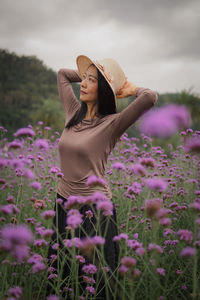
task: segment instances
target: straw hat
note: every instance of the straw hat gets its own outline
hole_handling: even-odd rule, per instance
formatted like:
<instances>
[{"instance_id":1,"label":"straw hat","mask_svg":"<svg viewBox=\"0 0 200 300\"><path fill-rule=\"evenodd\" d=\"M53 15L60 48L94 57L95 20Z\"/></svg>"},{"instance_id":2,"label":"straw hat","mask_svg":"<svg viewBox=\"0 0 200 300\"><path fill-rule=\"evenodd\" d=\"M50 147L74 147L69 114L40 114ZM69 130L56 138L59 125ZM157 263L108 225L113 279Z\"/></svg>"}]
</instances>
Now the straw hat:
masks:
<instances>
[{"instance_id":1,"label":"straw hat","mask_svg":"<svg viewBox=\"0 0 200 300\"><path fill-rule=\"evenodd\" d=\"M112 90L113 93L116 101L116 96L117 92L121 89L124 84L126 80L125 74L124 73L120 66L115 60L111 58L107 58L100 60L92 60L88 57L84 55L79 55L76 60L77 65L81 78L85 72L91 64L94 64L104 77L107 82Z\"/></svg>"}]
</instances>

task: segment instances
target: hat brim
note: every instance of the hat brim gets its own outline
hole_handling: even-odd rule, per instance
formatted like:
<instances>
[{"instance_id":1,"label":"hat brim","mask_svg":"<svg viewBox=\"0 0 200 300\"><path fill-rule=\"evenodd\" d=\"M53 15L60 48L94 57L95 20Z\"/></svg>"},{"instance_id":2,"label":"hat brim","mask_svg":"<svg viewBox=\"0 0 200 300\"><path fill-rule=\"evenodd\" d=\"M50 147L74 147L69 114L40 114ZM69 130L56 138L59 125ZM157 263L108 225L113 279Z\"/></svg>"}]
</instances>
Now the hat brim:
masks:
<instances>
[{"instance_id":1,"label":"hat brim","mask_svg":"<svg viewBox=\"0 0 200 300\"><path fill-rule=\"evenodd\" d=\"M117 105L116 101L116 97L115 92L112 86L105 76L103 72L96 63L97 62L93 61L88 57L84 55L80 55L76 58L76 62L80 76L83 78L83 75L89 67L89 66L93 64L99 70L106 81L111 89L113 93L115 100L116 105Z\"/></svg>"}]
</instances>

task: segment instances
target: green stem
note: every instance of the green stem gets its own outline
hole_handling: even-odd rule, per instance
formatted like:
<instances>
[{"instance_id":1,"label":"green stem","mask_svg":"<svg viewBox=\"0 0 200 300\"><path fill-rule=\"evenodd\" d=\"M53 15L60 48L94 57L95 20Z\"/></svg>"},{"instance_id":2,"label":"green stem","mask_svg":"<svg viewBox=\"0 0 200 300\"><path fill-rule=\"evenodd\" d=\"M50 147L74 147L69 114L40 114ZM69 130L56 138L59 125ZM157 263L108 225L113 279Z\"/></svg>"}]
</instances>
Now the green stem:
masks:
<instances>
[{"instance_id":1,"label":"green stem","mask_svg":"<svg viewBox=\"0 0 200 300\"><path fill-rule=\"evenodd\" d=\"M194 258L193 274L193 296L196 297L197 289L197 266L198 258L197 253L195 253ZM194 239L196 240L197 233L197 229L196 220L194 222Z\"/></svg>"}]
</instances>

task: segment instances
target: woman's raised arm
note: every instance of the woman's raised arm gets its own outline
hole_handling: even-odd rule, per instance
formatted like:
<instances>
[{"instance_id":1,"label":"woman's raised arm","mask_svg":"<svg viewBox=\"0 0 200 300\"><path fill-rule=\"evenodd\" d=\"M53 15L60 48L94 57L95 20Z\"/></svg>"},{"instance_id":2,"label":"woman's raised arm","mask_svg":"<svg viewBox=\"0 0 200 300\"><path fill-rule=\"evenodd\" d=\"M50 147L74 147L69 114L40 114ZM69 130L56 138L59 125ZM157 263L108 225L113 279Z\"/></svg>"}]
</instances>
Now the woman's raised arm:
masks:
<instances>
[{"instance_id":1,"label":"woman's raised arm","mask_svg":"<svg viewBox=\"0 0 200 300\"><path fill-rule=\"evenodd\" d=\"M136 99L131 103L122 111L116 115L116 119L113 125L113 136L117 139L133 124L134 124L139 117L145 112L151 108L155 104L158 99L158 96L156 92L151 90L152 89L141 87L136 87L134 96L135 94Z\"/></svg>"},{"instance_id":2,"label":"woman's raised arm","mask_svg":"<svg viewBox=\"0 0 200 300\"><path fill-rule=\"evenodd\" d=\"M61 68L58 72L57 77L57 81L59 96L62 102L63 107L65 114L66 121L65 124L69 121L75 112L76 111L80 108L81 104L80 103L74 94L71 84L73 82L78 82L82 81L77 70Z\"/></svg>"}]
</instances>

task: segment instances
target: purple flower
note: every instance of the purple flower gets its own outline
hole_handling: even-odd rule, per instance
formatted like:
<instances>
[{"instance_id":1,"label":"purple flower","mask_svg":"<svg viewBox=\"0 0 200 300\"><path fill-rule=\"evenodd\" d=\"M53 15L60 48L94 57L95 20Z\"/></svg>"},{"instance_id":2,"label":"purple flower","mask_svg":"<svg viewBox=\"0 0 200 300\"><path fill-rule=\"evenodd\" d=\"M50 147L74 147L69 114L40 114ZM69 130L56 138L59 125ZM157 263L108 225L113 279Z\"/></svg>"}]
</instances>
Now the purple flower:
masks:
<instances>
[{"instance_id":1,"label":"purple flower","mask_svg":"<svg viewBox=\"0 0 200 300\"><path fill-rule=\"evenodd\" d=\"M36 181L32 183L31 186L32 187L37 190L41 190L42 186L41 183L40 183Z\"/></svg>"},{"instance_id":2,"label":"purple flower","mask_svg":"<svg viewBox=\"0 0 200 300\"><path fill-rule=\"evenodd\" d=\"M108 201L98 201L97 204L97 209L102 210L103 212L103 214L104 216L113 215L113 203L111 201L107 200Z\"/></svg>"},{"instance_id":3,"label":"purple flower","mask_svg":"<svg viewBox=\"0 0 200 300\"><path fill-rule=\"evenodd\" d=\"M140 164L141 164L147 167L155 168L156 164L155 160L152 158L141 158L140 160Z\"/></svg>"},{"instance_id":4,"label":"purple flower","mask_svg":"<svg viewBox=\"0 0 200 300\"><path fill-rule=\"evenodd\" d=\"M158 137L169 137L175 133L180 129L189 127L192 123L190 113L187 107L182 105L174 104L167 104L167 105L160 107L162 108L153 109L144 114L142 118L139 126L139 130L143 133L149 136Z\"/></svg>"},{"instance_id":5,"label":"purple flower","mask_svg":"<svg viewBox=\"0 0 200 300\"><path fill-rule=\"evenodd\" d=\"M47 140L45 139L37 139L34 143L35 146L40 149L44 150L48 150L49 149L49 145Z\"/></svg>"},{"instance_id":6,"label":"purple flower","mask_svg":"<svg viewBox=\"0 0 200 300\"><path fill-rule=\"evenodd\" d=\"M200 225L200 217L196 219L196 223L199 225Z\"/></svg>"},{"instance_id":7,"label":"purple flower","mask_svg":"<svg viewBox=\"0 0 200 300\"><path fill-rule=\"evenodd\" d=\"M162 226L166 226L166 227L170 226L172 222L171 219L164 217L166 218L162 218L160 219L160 223Z\"/></svg>"},{"instance_id":8,"label":"purple flower","mask_svg":"<svg viewBox=\"0 0 200 300\"><path fill-rule=\"evenodd\" d=\"M180 254L180 256L184 257L187 256L191 256L195 255L196 251L196 249L189 246L188 246L183 249L182 250Z\"/></svg>"},{"instance_id":9,"label":"purple flower","mask_svg":"<svg viewBox=\"0 0 200 300\"><path fill-rule=\"evenodd\" d=\"M5 205L0 207L0 212L4 214L9 215L13 213L13 204L8 204L10 205Z\"/></svg>"},{"instance_id":10,"label":"purple flower","mask_svg":"<svg viewBox=\"0 0 200 300\"><path fill-rule=\"evenodd\" d=\"M27 263L32 264L39 262L41 262L43 259L44 258L40 255L36 253L35 253L30 257L29 258L27 261Z\"/></svg>"},{"instance_id":11,"label":"purple flower","mask_svg":"<svg viewBox=\"0 0 200 300\"><path fill-rule=\"evenodd\" d=\"M118 241L122 239L126 239L124 240L128 239L128 235L126 233L122 233L117 236L114 236L113 239L113 241Z\"/></svg>"},{"instance_id":12,"label":"purple flower","mask_svg":"<svg viewBox=\"0 0 200 300\"><path fill-rule=\"evenodd\" d=\"M86 290L91 294L95 294L95 291L94 287L90 286L86 287Z\"/></svg>"},{"instance_id":13,"label":"purple flower","mask_svg":"<svg viewBox=\"0 0 200 300\"><path fill-rule=\"evenodd\" d=\"M64 177L64 174L61 172L57 172L57 174L56 174L58 178L60 178Z\"/></svg>"},{"instance_id":14,"label":"purple flower","mask_svg":"<svg viewBox=\"0 0 200 300\"><path fill-rule=\"evenodd\" d=\"M120 233L119 235L120 239L128 239L128 235L125 233Z\"/></svg>"},{"instance_id":15,"label":"purple flower","mask_svg":"<svg viewBox=\"0 0 200 300\"><path fill-rule=\"evenodd\" d=\"M200 203L196 201L192 202L194 203L189 204L189 207L192 208L197 211L200 212Z\"/></svg>"},{"instance_id":16,"label":"purple flower","mask_svg":"<svg viewBox=\"0 0 200 300\"><path fill-rule=\"evenodd\" d=\"M138 248L142 247L142 244L140 243L136 240L127 240L127 242L126 242L128 247L129 247L134 250Z\"/></svg>"},{"instance_id":17,"label":"purple flower","mask_svg":"<svg viewBox=\"0 0 200 300\"><path fill-rule=\"evenodd\" d=\"M87 274L95 274L97 271L97 267L96 266L92 264L87 264L89 265L84 265L82 268L83 272Z\"/></svg>"},{"instance_id":18,"label":"purple flower","mask_svg":"<svg viewBox=\"0 0 200 300\"><path fill-rule=\"evenodd\" d=\"M155 250L157 253L162 254L163 252L163 248L162 250L161 246L158 245L153 243L150 243L148 247L148 250L151 251Z\"/></svg>"},{"instance_id":19,"label":"purple flower","mask_svg":"<svg viewBox=\"0 0 200 300\"><path fill-rule=\"evenodd\" d=\"M9 143L8 146L9 150L10 148L17 149L21 149L23 147L23 143L17 141L13 141Z\"/></svg>"},{"instance_id":20,"label":"purple flower","mask_svg":"<svg viewBox=\"0 0 200 300\"><path fill-rule=\"evenodd\" d=\"M24 168L24 164L21 160L17 159L13 158L15 159L10 160L9 163L12 168L17 169L23 169Z\"/></svg>"},{"instance_id":21,"label":"purple flower","mask_svg":"<svg viewBox=\"0 0 200 300\"><path fill-rule=\"evenodd\" d=\"M86 217L91 218L93 217L93 212L91 210L87 210L85 213Z\"/></svg>"},{"instance_id":22,"label":"purple flower","mask_svg":"<svg viewBox=\"0 0 200 300\"><path fill-rule=\"evenodd\" d=\"M177 202L173 202L168 206L171 208L177 207L178 205L178 203Z\"/></svg>"},{"instance_id":23,"label":"purple flower","mask_svg":"<svg viewBox=\"0 0 200 300\"><path fill-rule=\"evenodd\" d=\"M3 245L3 249L8 250L10 250L13 246L18 245L24 245L33 241L33 235L29 228L25 225L20 225L8 224L3 227L0 233L2 239L1 242L1 248Z\"/></svg>"},{"instance_id":24,"label":"purple flower","mask_svg":"<svg viewBox=\"0 0 200 300\"><path fill-rule=\"evenodd\" d=\"M22 128L18 129L13 135L16 137L27 136L35 136L35 133L32 129L28 128Z\"/></svg>"},{"instance_id":25,"label":"purple flower","mask_svg":"<svg viewBox=\"0 0 200 300\"><path fill-rule=\"evenodd\" d=\"M48 243L46 240L42 239L38 239L34 241L34 246L39 247L45 246L49 244Z\"/></svg>"},{"instance_id":26,"label":"purple flower","mask_svg":"<svg viewBox=\"0 0 200 300\"><path fill-rule=\"evenodd\" d=\"M43 212L42 211L41 215L45 220L48 219L53 218L55 216L56 212L53 210L47 210Z\"/></svg>"},{"instance_id":27,"label":"purple flower","mask_svg":"<svg viewBox=\"0 0 200 300\"><path fill-rule=\"evenodd\" d=\"M49 171L50 175L52 173L57 173L61 171L59 167L55 166L51 167L51 169Z\"/></svg>"},{"instance_id":28,"label":"purple flower","mask_svg":"<svg viewBox=\"0 0 200 300\"><path fill-rule=\"evenodd\" d=\"M178 229L177 235L180 236L180 239L185 241L191 243L193 239L193 235L192 231L188 230L180 229L179 231Z\"/></svg>"},{"instance_id":29,"label":"purple flower","mask_svg":"<svg viewBox=\"0 0 200 300\"><path fill-rule=\"evenodd\" d=\"M112 168L116 169L117 170L124 170L125 172L126 169L123 163L118 162L114 162L116 163L112 164Z\"/></svg>"},{"instance_id":30,"label":"purple flower","mask_svg":"<svg viewBox=\"0 0 200 300\"><path fill-rule=\"evenodd\" d=\"M58 278L57 277L59 276L57 274L53 273L54 274L50 274L48 277L48 279Z\"/></svg>"},{"instance_id":31,"label":"purple flower","mask_svg":"<svg viewBox=\"0 0 200 300\"><path fill-rule=\"evenodd\" d=\"M136 250L136 254L140 256L144 256L145 250L142 246L140 248L139 246Z\"/></svg>"},{"instance_id":32,"label":"purple flower","mask_svg":"<svg viewBox=\"0 0 200 300\"><path fill-rule=\"evenodd\" d=\"M59 248L59 244L58 243L54 243L51 247L52 249L57 250Z\"/></svg>"},{"instance_id":33,"label":"purple flower","mask_svg":"<svg viewBox=\"0 0 200 300\"><path fill-rule=\"evenodd\" d=\"M30 179L34 179L35 178L35 174L29 169L26 169L24 172L24 176Z\"/></svg>"},{"instance_id":34,"label":"purple flower","mask_svg":"<svg viewBox=\"0 0 200 300\"><path fill-rule=\"evenodd\" d=\"M3 168L8 166L9 162L9 160L5 159L0 157L0 168Z\"/></svg>"},{"instance_id":35,"label":"purple flower","mask_svg":"<svg viewBox=\"0 0 200 300\"><path fill-rule=\"evenodd\" d=\"M127 273L129 269L124 265L121 265L119 268L119 272L122 276L123 275Z\"/></svg>"},{"instance_id":36,"label":"purple flower","mask_svg":"<svg viewBox=\"0 0 200 300\"><path fill-rule=\"evenodd\" d=\"M130 194L134 194L138 195L142 191L141 184L137 182L134 182L131 187L130 185L127 190L128 193Z\"/></svg>"},{"instance_id":37,"label":"purple flower","mask_svg":"<svg viewBox=\"0 0 200 300\"><path fill-rule=\"evenodd\" d=\"M131 172L138 175L144 176L146 175L146 171L145 167L140 164L133 164L128 167L128 168L130 171Z\"/></svg>"},{"instance_id":38,"label":"purple flower","mask_svg":"<svg viewBox=\"0 0 200 300\"><path fill-rule=\"evenodd\" d=\"M10 225L5 225L2 229L0 233L0 251L5 251L11 253L16 259L16 260L20 262L29 255L29 250L30 250L27 244L32 242L33 238L33 234L32 233L26 225L20 225L8 224Z\"/></svg>"},{"instance_id":39,"label":"purple flower","mask_svg":"<svg viewBox=\"0 0 200 300\"><path fill-rule=\"evenodd\" d=\"M42 234L42 237L48 237L53 235L54 231L53 229L46 229L42 232L41 236Z\"/></svg>"},{"instance_id":40,"label":"purple flower","mask_svg":"<svg viewBox=\"0 0 200 300\"><path fill-rule=\"evenodd\" d=\"M134 271L134 278L138 278L140 276L141 272L139 269L135 268Z\"/></svg>"},{"instance_id":41,"label":"purple flower","mask_svg":"<svg viewBox=\"0 0 200 300\"><path fill-rule=\"evenodd\" d=\"M88 196L84 197L84 204L90 204L97 203L99 201L111 201L108 199L109 198L105 196L105 194L99 191L98 192L94 192L91 196Z\"/></svg>"},{"instance_id":42,"label":"purple flower","mask_svg":"<svg viewBox=\"0 0 200 300\"><path fill-rule=\"evenodd\" d=\"M68 197L66 202L64 203L64 207L65 209L69 209L77 207L83 204L84 202L84 198L81 196L76 196L72 195Z\"/></svg>"},{"instance_id":43,"label":"purple flower","mask_svg":"<svg viewBox=\"0 0 200 300\"><path fill-rule=\"evenodd\" d=\"M157 268L157 273L162 276L165 276L165 270L162 268Z\"/></svg>"},{"instance_id":44,"label":"purple flower","mask_svg":"<svg viewBox=\"0 0 200 300\"><path fill-rule=\"evenodd\" d=\"M184 148L185 152L200 152L200 136L193 136L189 138L188 138L185 143Z\"/></svg>"},{"instance_id":45,"label":"purple flower","mask_svg":"<svg viewBox=\"0 0 200 300\"><path fill-rule=\"evenodd\" d=\"M94 187L95 186L99 186L97 185L101 186L105 186L107 183L107 182L104 178L100 178L94 175L90 176L87 178L86 186Z\"/></svg>"},{"instance_id":46,"label":"purple flower","mask_svg":"<svg viewBox=\"0 0 200 300\"><path fill-rule=\"evenodd\" d=\"M10 252L16 259L19 262L23 262L25 258L27 258L29 255L30 247L26 245L16 245Z\"/></svg>"},{"instance_id":47,"label":"purple flower","mask_svg":"<svg viewBox=\"0 0 200 300\"><path fill-rule=\"evenodd\" d=\"M81 250L81 252L88 256L92 253L95 246L102 245L105 243L105 239L103 237L97 236L93 236L95 237L86 237L79 239L69 240L65 240L64 244L68 247L72 247L73 242L77 248Z\"/></svg>"},{"instance_id":48,"label":"purple flower","mask_svg":"<svg viewBox=\"0 0 200 300\"><path fill-rule=\"evenodd\" d=\"M63 199L59 198L57 198L56 201L58 204L62 204L63 203Z\"/></svg>"},{"instance_id":49,"label":"purple flower","mask_svg":"<svg viewBox=\"0 0 200 300\"><path fill-rule=\"evenodd\" d=\"M134 258L125 256L125 258L124 256L121 260L121 264L125 265L127 268L132 267L136 265L136 259Z\"/></svg>"},{"instance_id":50,"label":"purple flower","mask_svg":"<svg viewBox=\"0 0 200 300\"><path fill-rule=\"evenodd\" d=\"M168 183L164 180L160 178L148 178L150 179L146 179L145 182L145 183L147 186L148 187L153 190L159 190L157 191L162 192L166 190L168 186Z\"/></svg>"},{"instance_id":51,"label":"purple flower","mask_svg":"<svg viewBox=\"0 0 200 300\"><path fill-rule=\"evenodd\" d=\"M91 238L91 239L93 243L93 244L98 245L103 245L105 243L105 239L103 237L99 236L95 236Z\"/></svg>"},{"instance_id":52,"label":"purple flower","mask_svg":"<svg viewBox=\"0 0 200 300\"><path fill-rule=\"evenodd\" d=\"M15 286L13 287L8 290L8 294L14 297L16 298L14 299L18 299L22 293L22 290L19 286Z\"/></svg>"},{"instance_id":53,"label":"purple flower","mask_svg":"<svg viewBox=\"0 0 200 300\"><path fill-rule=\"evenodd\" d=\"M43 263L38 261L38 263L37 261L34 265L33 263L32 270L32 271L34 274L39 272L45 269L46 269L46 265Z\"/></svg>"},{"instance_id":54,"label":"purple flower","mask_svg":"<svg viewBox=\"0 0 200 300\"><path fill-rule=\"evenodd\" d=\"M83 281L88 283L91 284L91 283L95 284L96 282L94 278L89 277L85 275L83 277Z\"/></svg>"},{"instance_id":55,"label":"purple flower","mask_svg":"<svg viewBox=\"0 0 200 300\"><path fill-rule=\"evenodd\" d=\"M183 290L187 290L187 287L184 283L181 287Z\"/></svg>"},{"instance_id":56,"label":"purple flower","mask_svg":"<svg viewBox=\"0 0 200 300\"><path fill-rule=\"evenodd\" d=\"M85 258L84 257L80 255L76 255L76 258L79 262L84 263L85 263Z\"/></svg>"},{"instance_id":57,"label":"purple flower","mask_svg":"<svg viewBox=\"0 0 200 300\"><path fill-rule=\"evenodd\" d=\"M75 209L71 209L71 211L70 209L67 215L66 221L68 225L69 225L73 228L77 228L82 222L83 221L82 219L83 215L81 214L80 214L79 210Z\"/></svg>"},{"instance_id":58,"label":"purple flower","mask_svg":"<svg viewBox=\"0 0 200 300\"><path fill-rule=\"evenodd\" d=\"M50 131L51 129L51 127L47 126L46 127L45 125L44 130Z\"/></svg>"}]
</instances>

